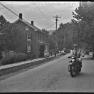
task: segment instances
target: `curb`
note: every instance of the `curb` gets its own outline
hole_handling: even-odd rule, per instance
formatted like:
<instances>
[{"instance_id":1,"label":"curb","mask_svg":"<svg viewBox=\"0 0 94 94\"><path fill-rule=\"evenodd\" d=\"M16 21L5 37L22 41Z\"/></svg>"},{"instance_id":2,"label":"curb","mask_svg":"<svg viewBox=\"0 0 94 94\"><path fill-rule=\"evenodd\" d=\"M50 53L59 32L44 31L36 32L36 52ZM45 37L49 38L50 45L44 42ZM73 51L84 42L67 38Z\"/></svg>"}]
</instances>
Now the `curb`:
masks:
<instances>
[{"instance_id":1,"label":"curb","mask_svg":"<svg viewBox=\"0 0 94 94\"><path fill-rule=\"evenodd\" d=\"M47 62L56 58L58 58L58 56L60 57L60 55L58 55L55 57L55 56L39 59L41 60L37 60L33 61L35 60L31 61L33 60L29 61L25 61L26 63L22 64L17 63L17 64L18 65L14 66L9 67L11 66L5 67L7 66L1 66L0 71L0 76L6 75L10 73L11 73L24 69L28 68L32 66L32 67L39 66L39 65L47 63ZM14 64L9 64L12 65ZM24 61L22 62L23 63Z\"/></svg>"}]
</instances>

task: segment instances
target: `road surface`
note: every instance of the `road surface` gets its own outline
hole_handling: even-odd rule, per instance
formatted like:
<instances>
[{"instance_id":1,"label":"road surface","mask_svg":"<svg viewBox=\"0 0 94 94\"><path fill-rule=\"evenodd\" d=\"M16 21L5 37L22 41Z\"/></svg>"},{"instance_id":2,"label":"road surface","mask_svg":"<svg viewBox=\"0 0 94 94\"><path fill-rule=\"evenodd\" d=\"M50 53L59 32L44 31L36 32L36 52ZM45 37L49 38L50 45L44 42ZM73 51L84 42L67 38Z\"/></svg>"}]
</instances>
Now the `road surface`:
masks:
<instances>
[{"instance_id":1,"label":"road surface","mask_svg":"<svg viewBox=\"0 0 94 94\"><path fill-rule=\"evenodd\" d=\"M30 92L34 91L38 92L42 91L49 92L53 91L54 93L54 91L59 92L85 92L83 91L88 92L94 92L94 61L92 60L83 60L83 64L82 71L80 75L74 78L71 77L69 73L67 68L68 66L68 62L69 60L66 55L64 56L63 56L59 58L49 62L45 64L30 70L22 72L22 73L17 74L14 76L12 76L4 80L1 80L0 83L0 92Z\"/></svg>"}]
</instances>

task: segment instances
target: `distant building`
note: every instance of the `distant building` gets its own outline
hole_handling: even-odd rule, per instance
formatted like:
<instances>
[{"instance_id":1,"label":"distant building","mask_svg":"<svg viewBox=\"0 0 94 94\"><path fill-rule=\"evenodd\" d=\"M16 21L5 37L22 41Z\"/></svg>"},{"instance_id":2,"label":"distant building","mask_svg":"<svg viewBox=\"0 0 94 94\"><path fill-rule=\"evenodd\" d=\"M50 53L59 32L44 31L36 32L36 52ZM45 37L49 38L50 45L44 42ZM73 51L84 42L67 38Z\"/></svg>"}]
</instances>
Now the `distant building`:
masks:
<instances>
[{"instance_id":1,"label":"distant building","mask_svg":"<svg viewBox=\"0 0 94 94\"><path fill-rule=\"evenodd\" d=\"M13 23L12 23L5 28L0 31L1 32L6 34L7 37L7 35L11 37L9 34L9 32L13 34L14 36L12 41L13 41L11 45L13 45L16 47L12 49L11 48L8 50L13 50L17 52L20 52L32 55L33 56L35 56L35 58L42 57L44 56L44 51L45 49L49 49L48 40L48 35L44 33L38 28L34 25L34 21L31 21L31 24L26 21L23 20L22 13L19 14L19 19L17 20Z\"/></svg>"}]
</instances>

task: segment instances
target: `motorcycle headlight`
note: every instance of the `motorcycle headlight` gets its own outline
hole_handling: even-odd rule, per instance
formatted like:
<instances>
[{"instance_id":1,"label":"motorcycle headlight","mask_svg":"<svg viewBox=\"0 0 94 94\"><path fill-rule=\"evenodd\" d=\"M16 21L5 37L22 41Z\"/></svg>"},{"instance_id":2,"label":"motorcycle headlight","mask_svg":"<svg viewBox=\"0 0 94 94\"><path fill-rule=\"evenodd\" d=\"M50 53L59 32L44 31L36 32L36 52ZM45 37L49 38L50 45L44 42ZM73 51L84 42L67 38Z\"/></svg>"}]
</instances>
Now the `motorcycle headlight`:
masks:
<instances>
[{"instance_id":1,"label":"motorcycle headlight","mask_svg":"<svg viewBox=\"0 0 94 94\"><path fill-rule=\"evenodd\" d=\"M71 58L74 59L74 57Z\"/></svg>"},{"instance_id":2,"label":"motorcycle headlight","mask_svg":"<svg viewBox=\"0 0 94 94\"><path fill-rule=\"evenodd\" d=\"M72 59L72 62L76 61L74 60L76 59Z\"/></svg>"}]
</instances>

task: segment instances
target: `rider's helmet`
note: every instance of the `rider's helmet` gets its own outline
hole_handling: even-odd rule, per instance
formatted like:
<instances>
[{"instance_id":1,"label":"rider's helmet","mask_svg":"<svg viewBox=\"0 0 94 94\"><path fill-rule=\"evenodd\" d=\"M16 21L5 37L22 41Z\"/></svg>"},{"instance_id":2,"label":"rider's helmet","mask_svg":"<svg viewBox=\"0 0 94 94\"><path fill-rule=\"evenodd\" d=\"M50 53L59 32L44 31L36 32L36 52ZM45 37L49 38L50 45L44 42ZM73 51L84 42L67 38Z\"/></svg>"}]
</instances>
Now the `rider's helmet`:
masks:
<instances>
[{"instance_id":1,"label":"rider's helmet","mask_svg":"<svg viewBox=\"0 0 94 94\"><path fill-rule=\"evenodd\" d=\"M76 45L75 43L73 46L74 49L77 49L78 47L77 43Z\"/></svg>"}]
</instances>

